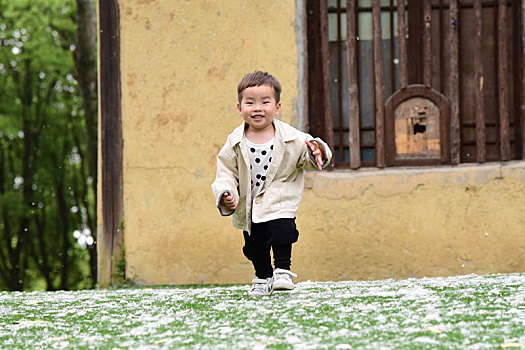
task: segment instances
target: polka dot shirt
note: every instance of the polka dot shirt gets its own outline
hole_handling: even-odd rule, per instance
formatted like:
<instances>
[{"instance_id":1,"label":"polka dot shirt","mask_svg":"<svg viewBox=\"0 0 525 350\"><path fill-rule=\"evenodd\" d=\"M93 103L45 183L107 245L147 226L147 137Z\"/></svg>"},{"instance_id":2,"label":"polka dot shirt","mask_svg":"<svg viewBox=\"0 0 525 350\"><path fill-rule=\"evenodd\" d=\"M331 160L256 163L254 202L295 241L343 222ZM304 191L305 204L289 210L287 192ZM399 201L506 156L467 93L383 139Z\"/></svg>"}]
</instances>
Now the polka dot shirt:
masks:
<instances>
[{"instance_id":1,"label":"polka dot shirt","mask_svg":"<svg viewBox=\"0 0 525 350\"><path fill-rule=\"evenodd\" d=\"M264 144L255 144L246 139L247 143L250 164L252 193L252 201L256 195L260 192L263 186L266 179L267 172L272 160L274 137L271 140Z\"/></svg>"}]
</instances>

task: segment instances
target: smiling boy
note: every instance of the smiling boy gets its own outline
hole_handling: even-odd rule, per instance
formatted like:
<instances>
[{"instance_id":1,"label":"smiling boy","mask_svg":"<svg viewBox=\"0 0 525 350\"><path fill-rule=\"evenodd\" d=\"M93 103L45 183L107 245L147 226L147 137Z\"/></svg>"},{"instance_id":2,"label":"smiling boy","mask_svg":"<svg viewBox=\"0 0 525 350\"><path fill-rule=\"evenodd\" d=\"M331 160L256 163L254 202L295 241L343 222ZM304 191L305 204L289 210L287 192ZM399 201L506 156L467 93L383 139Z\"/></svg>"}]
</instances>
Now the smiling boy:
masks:
<instances>
[{"instance_id":1,"label":"smiling boy","mask_svg":"<svg viewBox=\"0 0 525 350\"><path fill-rule=\"evenodd\" d=\"M281 109L280 95L282 86L274 77L266 72L257 71L244 76L238 86L238 100L237 107L244 122L229 135L217 158L217 175L212 187L220 213L224 216L232 215L232 221L234 226L243 230L245 244L242 252L253 264L256 277L249 295L269 295L275 290L292 290L294 286L293 279L296 275L290 271L292 244L297 241L299 232L296 227L295 218L302 197L305 170L322 170L331 162L331 149L321 140L302 132L283 122L276 119ZM270 250L273 252L275 270L272 266Z\"/></svg>"}]
</instances>

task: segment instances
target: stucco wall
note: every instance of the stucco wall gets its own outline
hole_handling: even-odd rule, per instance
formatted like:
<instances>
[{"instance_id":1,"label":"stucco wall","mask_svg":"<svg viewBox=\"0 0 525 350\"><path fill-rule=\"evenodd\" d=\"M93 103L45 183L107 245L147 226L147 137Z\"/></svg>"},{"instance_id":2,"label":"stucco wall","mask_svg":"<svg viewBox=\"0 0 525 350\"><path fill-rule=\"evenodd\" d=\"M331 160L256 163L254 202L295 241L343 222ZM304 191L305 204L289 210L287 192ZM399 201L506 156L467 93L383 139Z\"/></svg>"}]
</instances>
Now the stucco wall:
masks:
<instances>
[{"instance_id":1,"label":"stucco wall","mask_svg":"<svg viewBox=\"0 0 525 350\"><path fill-rule=\"evenodd\" d=\"M234 230L228 220L219 218L210 187L215 175L216 155L231 131L242 122L236 107L236 87L243 75L258 69L269 71L279 79L283 87L282 119L293 123L297 116L294 103L297 97L298 63L295 24L295 1L245 1L200 1L120 0L122 101L124 152L124 238L128 275L143 283L245 282L251 271L240 254L239 245L242 234Z\"/></svg>"},{"instance_id":2,"label":"stucco wall","mask_svg":"<svg viewBox=\"0 0 525 350\"><path fill-rule=\"evenodd\" d=\"M475 273L481 274L525 271L525 214L525 162L512 162L504 164L464 165L453 167L371 170L309 174L306 183L307 188L298 218L303 234L295 249L296 270L304 277L319 280L375 279L457 275Z\"/></svg>"},{"instance_id":3,"label":"stucco wall","mask_svg":"<svg viewBox=\"0 0 525 350\"><path fill-rule=\"evenodd\" d=\"M282 119L296 126L299 120L297 105L300 62L296 37L296 9L294 0L272 1L196 1L120 0L122 103L124 150L124 241L126 249L127 276L139 283L153 284L224 283L248 283L253 273L251 265L242 255L242 233L231 226L230 218L220 218L209 186L214 179L216 156L227 136L241 121L235 107L237 83L245 73L260 69L270 71L283 85ZM294 247L293 270L299 273L299 280L374 279L378 278L517 271L525 271L525 265L520 257L525 253L524 233L525 189L525 167L521 162L508 166L493 165L411 170L367 170L309 174L303 202L298 218L301 239Z\"/></svg>"}]
</instances>

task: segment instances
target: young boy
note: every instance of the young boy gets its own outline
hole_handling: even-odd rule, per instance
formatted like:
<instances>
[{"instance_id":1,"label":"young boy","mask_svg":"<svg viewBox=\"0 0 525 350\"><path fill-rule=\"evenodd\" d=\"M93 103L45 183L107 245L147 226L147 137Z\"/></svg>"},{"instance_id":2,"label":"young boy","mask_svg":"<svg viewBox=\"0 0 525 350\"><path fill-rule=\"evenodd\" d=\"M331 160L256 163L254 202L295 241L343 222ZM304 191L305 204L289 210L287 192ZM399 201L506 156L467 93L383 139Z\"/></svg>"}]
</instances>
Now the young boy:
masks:
<instances>
[{"instance_id":1,"label":"young boy","mask_svg":"<svg viewBox=\"0 0 525 350\"><path fill-rule=\"evenodd\" d=\"M238 86L238 100L237 107L244 122L231 133L217 158L217 175L212 187L220 214L224 216L232 215L232 221L234 226L243 230L245 244L242 252L253 264L256 277L250 295L269 295L274 290L292 290L294 286L292 277L298 277L290 271L292 244L297 241L299 232L296 227L295 218L302 196L305 170L322 170L330 163L332 154L329 147L322 141L298 130L289 125L274 118L279 114L281 107L280 97L281 85L273 76L265 72L257 71L244 76ZM275 270L271 266L270 249L273 251Z\"/></svg>"}]
</instances>

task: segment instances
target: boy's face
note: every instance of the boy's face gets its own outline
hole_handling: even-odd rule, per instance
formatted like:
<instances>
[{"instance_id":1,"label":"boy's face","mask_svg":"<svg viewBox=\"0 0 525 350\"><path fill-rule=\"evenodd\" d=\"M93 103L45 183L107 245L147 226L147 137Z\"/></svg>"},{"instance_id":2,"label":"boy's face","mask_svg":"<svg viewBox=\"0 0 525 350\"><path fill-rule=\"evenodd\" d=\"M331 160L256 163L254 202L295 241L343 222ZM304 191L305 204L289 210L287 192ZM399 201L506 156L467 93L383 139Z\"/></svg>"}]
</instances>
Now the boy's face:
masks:
<instances>
[{"instance_id":1,"label":"boy's face","mask_svg":"<svg viewBox=\"0 0 525 350\"><path fill-rule=\"evenodd\" d=\"M281 103L276 103L274 90L272 86L266 85L260 85L262 86L249 87L242 92L242 97L241 102L236 104L239 110L243 119L253 131L258 132L267 130L267 128L273 128L273 122L274 118L279 112L281 107Z\"/></svg>"}]
</instances>

